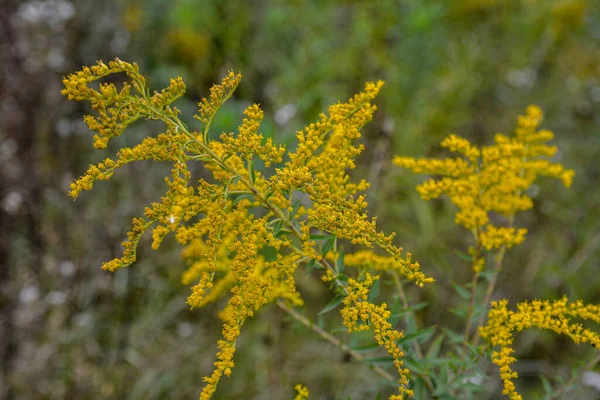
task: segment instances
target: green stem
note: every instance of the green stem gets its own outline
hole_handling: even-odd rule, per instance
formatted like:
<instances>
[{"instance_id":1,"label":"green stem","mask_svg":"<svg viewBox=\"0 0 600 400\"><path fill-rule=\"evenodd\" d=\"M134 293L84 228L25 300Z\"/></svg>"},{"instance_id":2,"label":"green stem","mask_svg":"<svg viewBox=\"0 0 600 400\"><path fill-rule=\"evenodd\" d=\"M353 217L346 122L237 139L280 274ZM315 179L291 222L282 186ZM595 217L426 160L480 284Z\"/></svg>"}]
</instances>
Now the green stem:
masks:
<instances>
[{"instance_id":1,"label":"green stem","mask_svg":"<svg viewBox=\"0 0 600 400\"><path fill-rule=\"evenodd\" d=\"M471 283L471 290L469 302L469 307L466 319L466 324L464 333L465 341L463 347L466 351L466 343L468 342L471 329L471 322L474 309L476 293L477 283L480 276L480 271L474 270L473 273ZM481 229L478 227L474 234L476 242L475 250L473 256L474 263L481 257L481 242L480 237L481 233Z\"/></svg>"},{"instance_id":2,"label":"green stem","mask_svg":"<svg viewBox=\"0 0 600 400\"><path fill-rule=\"evenodd\" d=\"M506 246L503 246L500 250L496 258L496 262L493 269L493 274L489 284L486 290L485 297L483 303L486 310L490 302L495 288L497 283L498 277L502 267L503 260L506 252ZM480 337L479 335L479 329L475 333L473 345L478 346ZM478 326L482 326L486 316L484 311L480 317L478 322Z\"/></svg>"},{"instance_id":3,"label":"green stem","mask_svg":"<svg viewBox=\"0 0 600 400\"><path fill-rule=\"evenodd\" d=\"M312 322L292 308L288 307L282 300L277 300L276 305L290 315L294 319L310 329L332 344L351 355L355 359L360 362L365 362L365 357L351 348L334 336ZM379 366L373 365L372 367L374 371L388 381L396 383L396 379L386 371Z\"/></svg>"},{"instance_id":4,"label":"green stem","mask_svg":"<svg viewBox=\"0 0 600 400\"><path fill-rule=\"evenodd\" d=\"M398 292L400 298L402 302L403 307L408 310L410 309L410 305L407 297L402 283L397 271L392 271L391 274L393 278L395 286ZM436 391L429 376L422 374L417 374L421 377L432 394ZM413 343L413 347L418 359L423 359L423 352L421 347L418 341L414 340ZM409 325L410 321L410 317L409 313L412 311L407 311L405 319L406 324ZM415 328L416 326L416 319L413 314L412 316L415 321Z\"/></svg>"}]
</instances>

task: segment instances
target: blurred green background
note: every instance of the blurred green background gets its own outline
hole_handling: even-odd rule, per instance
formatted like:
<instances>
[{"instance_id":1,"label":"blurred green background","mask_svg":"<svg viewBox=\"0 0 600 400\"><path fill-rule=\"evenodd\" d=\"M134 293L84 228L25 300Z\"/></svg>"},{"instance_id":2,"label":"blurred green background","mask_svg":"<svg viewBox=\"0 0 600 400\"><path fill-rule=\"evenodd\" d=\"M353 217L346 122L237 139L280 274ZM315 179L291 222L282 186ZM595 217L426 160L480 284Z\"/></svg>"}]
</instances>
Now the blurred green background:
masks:
<instances>
[{"instance_id":1,"label":"blurred green background","mask_svg":"<svg viewBox=\"0 0 600 400\"><path fill-rule=\"evenodd\" d=\"M424 290L409 288L412 301L428 301L431 305L418 313L420 324L460 328L462 321L447 310L460 300L451 285L469 281L470 268L457 252L467 249L470 234L454 224L454 209L447 201L423 202L413 187L424 179L391 166L392 155L427 156L443 155L438 143L449 133L458 133L479 144L489 143L496 132L510 133L527 104L538 104L546 114L543 127L555 131L560 161L577 173L572 189L565 190L557 181L543 180L532 189L535 209L517 217L518 224L531 230L525 244L508 253L495 297L517 301L565 296L600 304L600 2L589 0L395 0L363 1L105 0L0 0L0 399L196 399L202 385L201 377L210 373L220 330L216 314L221 304L189 312L179 274L185 269L174 242L168 240L157 254L144 239L140 245L139 260L133 267L113 274L100 270L101 263L118 255L131 219L162 194L168 166L146 163L130 165L74 203L67 195L69 181L112 152L92 149L90 132L81 119L87 109L60 96L61 77L86 65L116 57L138 63L154 88L167 86L169 78L180 74L188 85L188 97L177 104L190 121L197 102L228 69L240 70L245 76L235 97L221 112L215 130L231 131L238 126L244 106L258 101L266 112L263 131L280 143L293 144L294 133L333 103L356 94L367 80L386 80L374 121L364 129L366 150L361 156L354 176L370 180L370 215L378 215L378 226L387 232L396 231L400 242L438 282ZM270 306L243 328L232 378L223 378L216 399L292 399L294 383L306 383L315 399L372 399L378 390L389 391L366 366L350 361L347 355L291 321L278 309ZM537 374L564 375L588 352L555 335L529 332L517 336L519 385L526 398L535 398L541 385ZM332 295L318 278L299 273L298 282L312 319ZM159 128L153 124L140 121L108 148L134 144ZM497 380L488 381L486 398L500 398L501 387ZM342 325L336 312L326 315L325 326L334 331ZM576 394L582 399L600 399L600 389L589 388ZM336 333L345 341L354 340L345 333ZM486 366L497 377L497 369Z\"/></svg>"}]
</instances>

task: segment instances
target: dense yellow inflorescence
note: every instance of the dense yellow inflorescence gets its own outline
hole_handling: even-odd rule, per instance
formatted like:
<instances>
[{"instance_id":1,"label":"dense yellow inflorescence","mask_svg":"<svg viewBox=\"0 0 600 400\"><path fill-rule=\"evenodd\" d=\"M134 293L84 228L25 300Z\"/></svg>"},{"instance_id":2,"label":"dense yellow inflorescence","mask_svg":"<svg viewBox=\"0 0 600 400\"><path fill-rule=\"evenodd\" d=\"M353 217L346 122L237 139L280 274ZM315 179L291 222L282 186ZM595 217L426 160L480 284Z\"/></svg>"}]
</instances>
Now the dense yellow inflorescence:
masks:
<instances>
[{"instance_id":1,"label":"dense yellow inflorescence","mask_svg":"<svg viewBox=\"0 0 600 400\"><path fill-rule=\"evenodd\" d=\"M309 391L307 387L303 385L299 384L298 384L293 388L295 389L297 393L294 399L295 400L307 400L309 397Z\"/></svg>"},{"instance_id":2,"label":"dense yellow inflorescence","mask_svg":"<svg viewBox=\"0 0 600 400\"><path fill-rule=\"evenodd\" d=\"M487 325L480 328L481 336L487 340L491 346L498 349L492 353L492 362L500 367L500 376L504 383L503 394L507 395L512 400L518 400L522 399L515 386L514 381L519 375L509 367L516 361L512 346L514 338L513 333L534 327L545 330L549 330L569 337L576 343L588 343L600 349L600 337L598 333L585 328L580 324L572 321L573 318L593 321L600 324L600 305L586 305L579 301L571 302L566 297L552 302L537 300L530 302L525 302L517 304L517 311L507 310L508 300L492 302L492 307L489 312Z\"/></svg>"},{"instance_id":3,"label":"dense yellow inflorescence","mask_svg":"<svg viewBox=\"0 0 600 400\"><path fill-rule=\"evenodd\" d=\"M459 210L456 214L456 223L472 231L477 241L472 268L481 270L484 266L480 254L483 249L490 251L512 247L523 242L527 232L526 228L513 228L513 217L517 212L530 209L533 204L531 197L526 193L539 176L548 176L560 179L566 188L570 186L575 172L547 159L556 153L557 147L545 144L555 136L549 130L538 130L543 118L542 110L536 106L529 106L524 116L519 116L516 130L512 137L497 133L493 145L478 148L466 139L453 134L442 141L441 146L459 154L457 158L436 159L404 157L395 157L393 161L398 166L409 169L416 173L423 173L440 176L440 179L429 179L416 188L423 199L428 200L447 195ZM490 218L490 213L496 213L507 217L507 226L495 224Z\"/></svg>"},{"instance_id":4,"label":"dense yellow inflorescence","mask_svg":"<svg viewBox=\"0 0 600 400\"><path fill-rule=\"evenodd\" d=\"M256 103L245 109L244 113L247 117L243 119L242 125L238 129L238 135L231 133L221 135L221 140L224 146L224 152L228 154L235 154L236 152L243 158L247 158L256 155L263 161L267 167L274 163L281 163L286 149L282 146L278 147L274 145L272 139L268 139L263 144L263 136L259 134L260 124L264 116L263 112Z\"/></svg>"},{"instance_id":5,"label":"dense yellow inflorescence","mask_svg":"<svg viewBox=\"0 0 600 400\"><path fill-rule=\"evenodd\" d=\"M407 376L409 372L403 365L402 358L404 354L398 346L396 342L403 337L403 333L394 329L389 321L391 314L385 303L378 305L373 304L368 301L369 290L375 280L380 278L377 276L373 277L369 273L365 273L364 280L360 281L350 278L348 282L348 296L342 301L345 307L340 310L344 324L348 328L348 332L367 331L372 331L375 340L379 346L384 347L392 357L394 365L400 375L399 384L399 395L391 395L388 400L398 400L403 399L406 395L410 396L414 393L407 388L408 382Z\"/></svg>"},{"instance_id":6,"label":"dense yellow inflorescence","mask_svg":"<svg viewBox=\"0 0 600 400\"><path fill-rule=\"evenodd\" d=\"M94 132L94 147L106 148L111 138L121 135L127 126L138 119L158 120L165 124L164 134L146 138L137 146L119 149L114 160L110 158L89 167L85 174L71 184L70 195L75 198L83 191L91 190L96 181L110 179L118 169L134 161L153 160L172 164L171 177L165 180L167 191L163 197L146 208L143 217L135 218L121 257L105 263L103 268L112 272L136 262L136 248L143 234L152 229L152 248L156 250L171 233L184 248L182 256L189 268L181 275L183 284L192 286L187 302L193 309L228 297L227 306L218 314L223 321L222 338L212 374L204 378L205 385L199 398L206 400L212 398L223 375L230 376L236 345L243 323L266 304L280 299L296 307L303 304L293 276L300 263L306 263L309 271L316 267L333 285L338 295L348 295L345 310L361 310L360 318L371 323L377 343L389 350L401 375L401 394L408 393L405 369L401 368L401 352L394 342L402 336L388 324L389 312L384 305L374 306L363 300L368 284L343 279L340 271L329 263L322 240L313 237L326 235L370 248L376 246L387 254L386 265L420 286L434 280L421 272L419 263L393 243L394 236L377 230L375 220L366 215L367 202L361 192L368 188L366 181L352 182L348 174L355 166L354 158L364 149L357 141L361 136L360 129L371 120L376 107L372 103L384 82L367 83L364 90L345 103L334 104L317 121L297 133L298 145L294 151L288 151L260 133L263 112L256 103L247 108L237 132L211 136L210 128L216 113L233 94L241 79L241 75L231 72L199 102L197 119L203 124L200 132L190 130L180 118L180 111L171 104L186 92L182 78L172 79L168 88L152 94L137 66L117 59L107 65L102 62L65 77L63 94L70 99L90 101L95 114L84 118ZM119 91L113 83L101 83L98 90L90 88L89 84L108 75L122 73L128 78ZM188 162L202 162L210 176L192 184ZM266 166L274 165L274 172L267 177L257 166L257 160ZM300 208L297 198L305 203Z\"/></svg>"},{"instance_id":7,"label":"dense yellow inflorescence","mask_svg":"<svg viewBox=\"0 0 600 400\"><path fill-rule=\"evenodd\" d=\"M389 271L404 272L407 265L405 262L398 262L398 260L391 256L385 256L376 254L368 250L361 250L354 253L344 255L344 265L347 267L363 268L367 270ZM406 261L408 264L408 268L415 271L418 271L420 267L418 261L413 262L411 261L412 257L411 253L406 252Z\"/></svg>"},{"instance_id":8,"label":"dense yellow inflorescence","mask_svg":"<svg viewBox=\"0 0 600 400\"><path fill-rule=\"evenodd\" d=\"M203 98L198 104L198 115L194 117L206 125L205 126L210 124L219 109L225 101L229 99L239 84L242 78L240 73L234 73L233 71L229 71L227 75L223 79L220 85L213 85L210 89L210 94L208 98Z\"/></svg>"}]
</instances>

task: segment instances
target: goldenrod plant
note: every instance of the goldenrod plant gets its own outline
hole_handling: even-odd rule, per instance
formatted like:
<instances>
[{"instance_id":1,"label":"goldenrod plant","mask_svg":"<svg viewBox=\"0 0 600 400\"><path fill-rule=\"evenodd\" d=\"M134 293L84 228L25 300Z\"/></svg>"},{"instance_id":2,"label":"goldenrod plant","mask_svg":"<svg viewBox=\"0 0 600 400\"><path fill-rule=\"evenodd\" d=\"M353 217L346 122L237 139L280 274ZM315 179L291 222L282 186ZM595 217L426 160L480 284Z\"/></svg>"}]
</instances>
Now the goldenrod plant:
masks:
<instances>
[{"instance_id":1,"label":"goldenrod plant","mask_svg":"<svg viewBox=\"0 0 600 400\"><path fill-rule=\"evenodd\" d=\"M182 273L182 284L192 286L187 302L193 310L226 297L227 301L219 316L224 322L213 371L207 371L200 395L201 400L214 398L220 380L232 374L237 341L245 322L268 304L275 304L298 322L359 361L371 364L375 373L396 387L388 399L419 398L469 398L486 388L469 380L478 369L482 380L488 376L480 367L482 356L490 355L492 362L500 366L505 395L520 399L513 382L516 374L512 369L512 332L535 326L567 335L577 342L599 345L600 339L594 331L570 322L575 317L599 322L599 307L564 301L520 303L517 312L508 311L506 301L494 302L488 318L481 312L490 302L506 250L523 242L527 231L514 226L515 214L533 207L527 191L540 174L558 178L568 187L575 173L548 160L557 149L547 144L553 133L537 129L542 121L542 110L532 105L520 119L514 136L496 135L495 145L479 148L453 134L441 144L459 156L444 160L395 157L394 162L415 172L443 176L418 186L424 200L447 195L459 209L455 221L472 232L474 245L469 249L474 279L459 290L470 303L463 335L434 327L417 329L414 314L420 304L412 305L403 287L408 281L420 287L435 282L396 242L395 234L378 231L375 219L368 216L365 194L369 182L351 180L349 174L364 146L359 142L362 127L371 121L376 108L373 103L384 82L367 82L364 90L344 103L337 103L296 134L297 144L291 151L260 134L263 112L257 103L247 107L237 132L216 134L211 127L220 108L232 96L242 77L231 71L198 103L199 130L190 129L173 103L186 92L182 78L171 79L168 88L151 92L137 65L116 59L107 64L101 62L65 77L63 94L74 101L89 100L94 113L84 119L94 134L94 147L105 150L112 139L124 133L127 127L139 119L161 121L164 125L163 133L117 151L116 156L92 166L71 185L70 195L75 198L101 180L107 180L120 168L131 162L146 160L169 162L172 166L164 197L146 207L143 217L134 218L121 257L104 263L102 268L111 272L131 265L137 260L136 249L145 232L151 230L152 248L157 250L169 234L183 247L182 258L188 268ZM298 311L305 304L296 283L300 265L309 274L318 274L332 292L332 300L320 314L339 308L343 324L348 332L370 331L373 341L363 349L353 348ZM378 301L381 279L392 282L399 302ZM192 181L190 163L202 163L209 177ZM121 74L127 77L119 91L114 83L93 83L112 74ZM363 354L378 348L389 354L377 363ZM476 300L483 273L490 278L482 301ZM296 399L308 399L308 388L298 383ZM490 213L502 214L507 220L499 225ZM494 260L490 269L487 264L488 257Z\"/></svg>"},{"instance_id":2,"label":"goldenrod plant","mask_svg":"<svg viewBox=\"0 0 600 400\"><path fill-rule=\"evenodd\" d=\"M550 159L558 150L556 146L547 144L555 136L550 130L539 129L543 118L542 110L534 104L526 108L525 115L519 116L514 135L496 134L493 145L477 147L464 138L451 134L440 144L458 156L452 158L438 159L395 157L393 163L416 173L425 173L436 176L419 185L417 189L422 199L429 200L446 195L459 210L454 221L471 232L473 243L468 252L472 267L472 281L458 290L465 300L469 300L464 333L456 338L464 345L458 354L476 362L490 348L500 348L490 354L492 362L500 367L500 376L504 384L503 393L513 400L522 399L513 381L519 375L509 367L517 360L512 355L513 333L532 327L549 330L569 336L575 343L589 343L597 348L600 335L570 320L575 317L600 323L600 306L584 305L580 300L569 304L566 298L553 302L536 300L518 303L516 313L507 309L508 300L492 301L486 324L485 312L493 295L507 249L522 243L526 239L527 229L514 227L516 213L533 208L533 202L527 191L541 175L560 179L567 189L571 184L575 173ZM558 390L545 381L546 396L550 398L567 390L574 380ZM471 362L460 367L456 376L477 369L477 363ZM481 301L476 300L483 273L486 277L485 288ZM586 367L591 368L600 361L600 354L595 353ZM468 384L450 388L468 394ZM481 378L483 373L467 374L467 382L474 377ZM487 346L479 346L480 337L485 338Z\"/></svg>"}]
</instances>

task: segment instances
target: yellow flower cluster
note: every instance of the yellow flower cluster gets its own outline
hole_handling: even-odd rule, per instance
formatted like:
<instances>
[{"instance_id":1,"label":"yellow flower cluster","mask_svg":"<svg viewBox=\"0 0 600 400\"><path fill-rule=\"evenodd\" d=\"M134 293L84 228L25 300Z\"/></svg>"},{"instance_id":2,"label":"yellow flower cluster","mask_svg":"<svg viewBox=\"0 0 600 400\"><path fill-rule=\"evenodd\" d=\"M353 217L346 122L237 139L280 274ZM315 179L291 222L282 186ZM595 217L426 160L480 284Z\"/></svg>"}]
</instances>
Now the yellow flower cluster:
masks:
<instances>
[{"instance_id":1,"label":"yellow flower cluster","mask_svg":"<svg viewBox=\"0 0 600 400\"><path fill-rule=\"evenodd\" d=\"M403 399L405 395L412 396L413 392L407 388L408 382L407 376L409 372L403 365L402 357L405 355L398 346L396 342L403 337L403 333L394 329L389 321L391 314L385 303L378 305L373 304L368 301L369 289L375 280L379 279L379 276L372 277L369 273L365 273L363 282L350 278L348 282L348 296L342 301L345 307L340 310L344 324L350 332L364 331L371 330L378 345L384 347L393 358L394 365L400 375L399 384L399 395L393 395L388 398L391 400L398 400Z\"/></svg>"},{"instance_id":2,"label":"yellow flower cluster","mask_svg":"<svg viewBox=\"0 0 600 400\"><path fill-rule=\"evenodd\" d=\"M307 387L303 385L299 384L298 384L293 388L295 389L297 393L294 399L295 400L307 400L309 397L309 391Z\"/></svg>"},{"instance_id":3,"label":"yellow flower cluster","mask_svg":"<svg viewBox=\"0 0 600 400\"><path fill-rule=\"evenodd\" d=\"M206 216L191 227L184 227L176 233L176 237L179 242L186 245L190 240L194 240L192 244L184 251L184 255L195 248L205 245L205 248L201 250L197 256L200 261L193 264L182 276L182 283L189 284L199 278L199 282L192 287L192 292L187 301L191 308L200 307L206 304L213 299L204 297L209 290L213 297L218 295L218 291L210 291L213 287L213 281L217 267L217 261L219 253L223 256L221 249L224 245L229 245L231 241L225 241L222 236L224 225L233 218L235 222L239 222L234 218L240 217L236 211L229 214L230 218L227 217L224 211L224 200L221 201L212 203L210 208L204 212ZM235 235L238 232L231 230L231 236ZM230 276L228 276L220 282L226 282ZM201 239L206 235L205 242ZM241 218L246 217L243 214Z\"/></svg>"},{"instance_id":4,"label":"yellow flower cluster","mask_svg":"<svg viewBox=\"0 0 600 400\"><path fill-rule=\"evenodd\" d=\"M262 306L268 302L267 294L273 285L268 276L262 276L254 273L257 263L257 258L260 248L275 239L267 229L262 219L256 219L249 222L242 234L241 239L232 244L231 250L235 255L229 264L229 271L235 284L231 289L232 296L227 304L231 311L226 316L223 327L223 339L218 342L219 351L217 355L217 360L214 364L215 368L211 376L204 378L205 386L200 397L201 400L207 400L211 398L222 375L229 376L234 365L233 358L235 351L235 343L240 334L241 327L246 319L253 316Z\"/></svg>"},{"instance_id":5,"label":"yellow flower cluster","mask_svg":"<svg viewBox=\"0 0 600 400\"><path fill-rule=\"evenodd\" d=\"M220 85L213 85L210 90L209 98L203 98L198 104L199 115L194 117L201 121L204 125L209 125L212 120L223 103L229 99L239 84L242 77L240 73L236 74L230 70L226 77L222 81Z\"/></svg>"},{"instance_id":6,"label":"yellow flower cluster","mask_svg":"<svg viewBox=\"0 0 600 400\"><path fill-rule=\"evenodd\" d=\"M406 393L406 370L401 368L401 352L394 343L401 335L388 324L389 312L384 305L370 307L362 298L367 285L345 280L327 260L322 241L313 237L316 232L369 247L378 246L388 254L387 267L399 272L418 285L434 281L421 272L419 263L411 261L411 256L393 243L394 234L387 235L377 230L375 220L367 217L365 197L357 193L369 187L365 180L353 184L348 174L363 146L357 143L361 128L370 121L376 108L372 103L384 83L366 83L365 90L346 102L329 106L329 116L321 115L319 121L297 133L298 145L295 151L287 151L259 133L263 112L257 104L248 107L237 133L226 133L211 141L209 131L215 114L239 84L242 75L230 72L221 83L211 87L209 97L200 101L198 118L204 125L203 132L190 131L179 116L181 112L171 104L185 92L185 86L180 78L172 79L169 87L152 95L136 65L117 60L106 65L101 62L65 78L65 95L74 100L89 100L98 116L86 116L91 128L100 134L95 137L95 147L104 148L110 138L121 134L127 125L139 118L162 121L166 126L165 132L154 138L146 138L136 146L119 150L115 160L109 159L89 167L86 173L71 184L71 196L77 197L82 190L90 190L97 180L108 180L118 169L133 161L150 160L172 163L171 179L166 179L167 191L162 198L145 209L144 218L135 218L121 257L104 264L103 269L113 271L135 262L137 245L143 233L152 227L152 247L157 250L166 236L172 233L184 249L182 256L189 266L182 276L182 283L193 286L187 301L191 308L201 307L229 294L227 305L219 315L223 320L223 339L218 342L217 360L212 374L206 377L201 399L211 399L222 376L231 374L236 341L244 321L269 302L284 300L293 305L303 305L293 276L300 263L306 263L310 271L315 266L333 281L338 294L351 293L346 308L361 310L373 328L377 342L392 355L402 376L400 393ZM100 92L89 88L88 83L111 74L124 72L130 80L119 93L112 84L100 84ZM192 185L189 161L202 162L212 176ZM266 165L277 164L274 172L268 177L255 168L257 159ZM303 198L310 207L299 209L298 198ZM363 288L360 295L352 294L357 285Z\"/></svg>"},{"instance_id":7,"label":"yellow flower cluster","mask_svg":"<svg viewBox=\"0 0 600 400\"><path fill-rule=\"evenodd\" d=\"M579 301L571 302L565 297L554 302L537 300L530 302L525 302L517 304L517 311L511 311L507 309L508 301L504 300L492 302L492 307L489 312L487 325L480 328L480 335L487 340L491 346L500 348L492 353L492 362L500 367L500 376L504 383L503 394L507 395L512 400L521 400L521 396L517 391L513 381L519 375L509 366L516 361L512 347L513 341L513 332L518 332L534 327L545 330L549 330L569 337L576 343L590 343L596 348L600 347L600 337L598 333L585 328L581 324L570 321L574 318L593 321L600 324L600 305L586 305Z\"/></svg>"},{"instance_id":8,"label":"yellow flower cluster","mask_svg":"<svg viewBox=\"0 0 600 400\"><path fill-rule=\"evenodd\" d=\"M108 158L104 161L95 165L91 165L84 175L70 185L70 194L73 198L77 198L81 191L87 191L92 189L93 185L96 180L108 180L114 174L115 170L135 161L149 160L177 162L181 154L181 147L185 142L185 136L181 135L176 135L172 132L168 131L165 133L160 134L156 137L151 137L145 138L140 144L130 148L122 148L117 153L117 159L113 160Z\"/></svg>"},{"instance_id":9,"label":"yellow flower cluster","mask_svg":"<svg viewBox=\"0 0 600 400\"><path fill-rule=\"evenodd\" d=\"M291 209L291 201L294 189L307 194L312 203L312 208L307 211L309 225L323 231L331 232L337 236L368 247L378 246L390 254L396 261L402 274L421 286L434 280L421 273L419 263L411 263L410 258L404 255L401 248L392 244L394 234L386 235L376 229L376 219L369 219L366 213L367 203L364 196L355 194L368 188L368 184L364 181L352 183L347 172L355 167L354 159L365 147L355 142L361 137L360 129L371 120L376 107L370 103L377 95L384 83L380 81L376 83L367 83L363 92L353 97L346 103L335 104L329 107L329 117L322 114L318 123L312 124L297 133L298 146L295 152L289 154L290 161L271 178L273 204L284 209Z\"/></svg>"},{"instance_id":10,"label":"yellow flower cluster","mask_svg":"<svg viewBox=\"0 0 600 400\"><path fill-rule=\"evenodd\" d=\"M553 134L546 130L538 130L543 118L542 110L536 106L529 106L524 116L519 116L515 134L511 137L500 134L496 134L493 145L478 148L465 139L453 134L442 141L441 146L461 155L455 158L435 159L404 157L395 157L393 161L398 166L410 169L414 172L441 176L441 179L431 179L419 185L417 189L423 199L430 200L446 194L459 209L455 218L457 223L472 231L477 241L477 246L490 250L509 248L524 241L527 229L516 229L512 227L512 217L519 211L527 210L532 207L532 199L525 193L540 175L561 179L565 187L569 187L575 173L543 157L552 157L558 149L545 143L553 138ZM491 222L490 215L493 211L508 218L508 226L498 226ZM474 257L474 268L481 268L481 259Z\"/></svg>"},{"instance_id":11,"label":"yellow flower cluster","mask_svg":"<svg viewBox=\"0 0 600 400\"><path fill-rule=\"evenodd\" d=\"M364 182L352 184L346 170L354 168L353 158L363 149L362 145L355 145L355 141L360 137L360 128L372 119L376 107L370 103L377 95L384 82L375 83L367 83L363 92L355 96L346 103L340 103L329 107L329 117L322 113L318 122L309 124L304 130L296 132L298 144L296 151L287 153L290 159L283 168L277 169L270 181L272 189L272 202L282 209L291 209L291 199L294 191L298 190L308 194L313 201L328 198L336 198L336 201L354 203L352 213L356 216L366 205L363 198L357 200L348 197L360 190L364 190L369 186Z\"/></svg>"},{"instance_id":12,"label":"yellow flower cluster","mask_svg":"<svg viewBox=\"0 0 600 400\"><path fill-rule=\"evenodd\" d=\"M404 275L416 282L431 282L432 278L421 276L420 266L418 261L412 262L412 254L407 251L405 259L399 260L392 256L385 256L379 255L369 250L361 250L354 253L344 254L344 264L346 267L361 268L367 270L373 270L390 272L394 271ZM328 259L334 260L333 254L329 254Z\"/></svg>"},{"instance_id":13,"label":"yellow flower cluster","mask_svg":"<svg viewBox=\"0 0 600 400\"><path fill-rule=\"evenodd\" d=\"M148 222L142 218L134 218L132 222L132 229L127 234L128 240L123 242L124 251L121 258L117 258L103 264L102 269L113 272L118 269L128 266L135 262L137 258L136 252L139 241L145 232L152 224L152 222Z\"/></svg>"},{"instance_id":14,"label":"yellow flower cluster","mask_svg":"<svg viewBox=\"0 0 600 400\"><path fill-rule=\"evenodd\" d=\"M285 152L284 146L276 147L270 138L263 144L263 136L259 134L260 124L264 116L263 112L257 104L254 104L245 109L244 113L247 118L244 118L236 136L232 133L221 135L224 153L228 155L238 153L245 159L251 158L255 154L264 162L267 167L272 163L280 163Z\"/></svg>"},{"instance_id":15,"label":"yellow flower cluster","mask_svg":"<svg viewBox=\"0 0 600 400\"><path fill-rule=\"evenodd\" d=\"M139 73L139 68L136 63L132 64L116 59L107 65L100 61L95 66L87 67L63 79L64 88L61 93L71 99L79 101L86 100L90 101L92 108L98 113L97 117L89 115L85 116L84 120L92 131L98 132L94 137L94 147L101 149L106 148L110 139L120 135L127 126L141 117L151 118L153 114L151 109L156 108L171 115L176 114L178 110L169 108L170 104L185 93L185 85L180 78L171 80L169 87L151 97L146 93L145 80ZM89 83L115 73L125 73L133 82L124 82L120 92L113 83L101 83L98 91L89 87ZM131 94L131 86L143 96L136 96Z\"/></svg>"}]
</instances>

